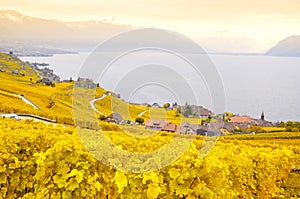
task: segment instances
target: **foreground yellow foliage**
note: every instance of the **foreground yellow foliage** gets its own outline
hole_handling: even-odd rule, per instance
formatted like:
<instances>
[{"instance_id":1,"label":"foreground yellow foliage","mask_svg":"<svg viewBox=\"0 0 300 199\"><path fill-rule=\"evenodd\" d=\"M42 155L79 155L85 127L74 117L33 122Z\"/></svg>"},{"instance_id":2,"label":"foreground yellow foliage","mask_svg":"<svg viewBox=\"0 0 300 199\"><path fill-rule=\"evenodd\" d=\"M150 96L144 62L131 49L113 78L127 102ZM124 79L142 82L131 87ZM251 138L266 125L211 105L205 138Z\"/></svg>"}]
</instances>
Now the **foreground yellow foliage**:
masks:
<instances>
[{"instance_id":1,"label":"foreground yellow foliage","mask_svg":"<svg viewBox=\"0 0 300 199\"><path fill-rule=\"evenodd\" d=\"M199 151L203 144L209 144L209 139L204 143L203 137L196 137L186 152L178 159L170 165L157 171L141 173L127 173L113 169L96 160L82 144L75 128L71 127L55 126L29 121L18 121L10 119L0 119L0 198L275 198L286 195L281 187L285 184L287 177L295 163L295 157L299 157L300 151L298 146L285 146L255 142L250 143L241 139L242 136L234 136L230 139L222 137L210 153L204 158L199 157ZM137 144L132 144L133 138L129 139L120 131L110 131L106 132L87 130L87 133L95 134L104 133L107 138L124 150L131 151L150 151L156 148L161 143L166 144L173 139L173 134L162 133L140 140ZM115 161L123 162L116 157Z\"/></svg>"}]
</instances>

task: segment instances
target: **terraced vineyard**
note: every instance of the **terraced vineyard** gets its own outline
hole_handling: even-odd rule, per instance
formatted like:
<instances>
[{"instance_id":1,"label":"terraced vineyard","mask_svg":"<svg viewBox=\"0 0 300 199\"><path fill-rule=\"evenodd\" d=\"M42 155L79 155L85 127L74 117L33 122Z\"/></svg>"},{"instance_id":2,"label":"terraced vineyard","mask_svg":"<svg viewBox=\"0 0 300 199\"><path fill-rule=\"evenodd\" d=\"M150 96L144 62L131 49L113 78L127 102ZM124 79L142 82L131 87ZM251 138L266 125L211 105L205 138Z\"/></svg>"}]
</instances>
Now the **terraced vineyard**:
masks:
<instances>
[{"instance_id":1,"label":"terraced vineyard","mask_svg":"<svg viewBox=\"0 0 300 199\"><path fill-rule=\"evenodd\" d=\"M196 137L188 149L183 153L181 157L166 167L156 171L141 173L128 173L116 170L96 160L92 154L83 146L75 128L71 127L54 126L30 121L18 121L10 119L0 119L0 194L0 198L112 198L199 198L256 198L299 197L299 174L290 172L300 154L299 145L266 144L255 141L250 144L239 137L238 139L221 138L209 154L203 158L199 156L199 150L205 143L203 137ZM111 126L104 133L111 142L121 149L130 152L148 153L166 145L172 140L174 135L170 133L159 133L149 138L142 139L130 138L121 131ZM97 134L102 132L84 129L86 136L94 135L90 140L97 144ZM115 155L111 161L125 163ZM149 162L154 165L161 161L157 159ZM92 152L97 156L97 151ZM105 151L98 151L103 154ZM183 135L181 139L186 139ZM297 137L296 133L293 137Z\"/></svg>"},{"instance_id":2,"label":"terraced vineyard","mask_svg":"<svg viewBox=\"0 0 300 199\"><path fill-rule=\"evenodd\" d=\"M0 53L0 68L4 70L0 74L0 112L7 113L26 113L33 114L56 120L59 124L55 126L29 120L0 119L0 198L279 198L283 197L294 198L300 197L300 173L300 132L280 132L287 128L281 127L272 127L262 129L268 133L252 135L235 135L219 137L215 144L216 137L208 137L184 135L146 130L143 126L121 126L99 121L100 114L93 110L90 104L91 100L102 97L107 91L101 88L92 89L78 88L73 92L74 82L58 83L53 87L35 83L41 75L15 57ZM186 118L172 110L168 111L129 104L114 96L108 95L101 100L95 101L95 107L105 115L118 112L126 119L134 120L143 112L142 118L166 119L176 124L185 121L192 123L200 123L200 119ZM141 161L137 159L129 161L115 151L123 151L127 154L144 154L163 151L162 156ZM189 143L188 147L178 157L174 156L175 152L185 143ZM159 168L145 172L125 172L123 168L130 168L134 171L145 168ZM20 94L38 107L38 110L21 99ZM82 128L74 127L73 109L77 120ZM208 156L199 155L199 151L205 151L210 148ZM98 161L104 154L111 155L103 161ZM163 165L173 157L177 157L170 164ZM25 75L13 74L12 70L17 70ZM180 144L175 147L171 144L174 139ZM104 145L103 138L111 144ZM90 122L89 118L94 118L95 123ZM111 145L116 146L110 151Z\"/></svg>"}]
</instances>

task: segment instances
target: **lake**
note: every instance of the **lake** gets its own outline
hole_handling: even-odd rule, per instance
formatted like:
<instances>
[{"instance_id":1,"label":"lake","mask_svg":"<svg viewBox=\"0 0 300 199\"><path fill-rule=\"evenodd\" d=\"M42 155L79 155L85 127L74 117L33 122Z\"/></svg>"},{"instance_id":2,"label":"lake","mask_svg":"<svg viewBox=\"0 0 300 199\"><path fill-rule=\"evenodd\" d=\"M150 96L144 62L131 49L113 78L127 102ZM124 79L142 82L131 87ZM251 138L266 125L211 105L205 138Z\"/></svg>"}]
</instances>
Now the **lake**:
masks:
<instances>
[{"instance_id":1,"label":"lake","mask_svg":"<svg viewBox=\"0 0 300 199\"><path fill-rule=\"evenodd\" d=\"M300 57L279 57L252 55L209 55L217 70L223 83L226 98L225 105L225 110L242 115L248 115L255 118L259 118L262 111L264 111L266 119L272 121L288 121L286 120L300 121ZM161 104L165 102L174 102L179 100L176 97L176 90L165 88L159 84L142 87L134 91L128 91L123 87L119 87L117 84L121 78L125 76L133 81L134 77L142 79L146 79L151 76L149 72L144 74L139 71L135 71L136 76L126 76L126 72L136 70L131 65L136 65L140 66L145 59L144 58L139 61L141 55L136 54L120 60L116 63L107 71L107 75L101 79L100 84L106 89L120 93L122 98L134 102L146 102L150 103L157 102ZM49 57L20 57L21 60L25 61L42 63L42 62L50 64L50 66L62 79L77 78L80 70L85 60L89 55L88 53L81 53L77 54L60 54ZM209 108L213 107L210 93L205 86L205 80L196 80L192 73L179 60L171 59L173 61L166 62L167 65L180 65L182 69L178 69L175 75L167 76L173 72L162 72L156 75L169 79L175 78L176 75L183 75L186 80L174 82L174 88L179 87L185 82L183 81L198 83L194 87L202 105ZM147 60L152 60L151 63L161 63L162 57L150 54L145 56ZM181 94L188 98L182 98L181 103L186 102L195 103L189 100L189 95ZM185 91L183 86L181 90ZM160 60L155 62L153 60ZM122 67L126 65L129 67Z\"/></svg>"}]
</instances>

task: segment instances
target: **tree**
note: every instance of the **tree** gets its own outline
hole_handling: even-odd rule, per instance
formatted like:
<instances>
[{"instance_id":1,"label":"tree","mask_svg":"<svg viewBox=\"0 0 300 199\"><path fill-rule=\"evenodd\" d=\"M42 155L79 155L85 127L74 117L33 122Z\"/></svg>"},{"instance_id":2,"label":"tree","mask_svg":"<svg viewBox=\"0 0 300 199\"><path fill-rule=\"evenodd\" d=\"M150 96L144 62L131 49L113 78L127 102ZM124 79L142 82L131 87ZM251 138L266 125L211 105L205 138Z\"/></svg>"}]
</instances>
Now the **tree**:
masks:
<instances>
[{"instance_id":1,"label":"tree","mask_svg":"<svg viewBox=\"0 0 300 199\"><path fill-rule=\"evenodd\" d=\"M140 124L143 124L144 123L144 119L140 117L138 119L137 117L135 121Z\"/></svg>"},{"instance_id":2,"label":"tree","mask_svg":"<svg viewBox=\"0 0 300 199\"><path fill-rule=\"evenodd\" d=\"M192 115L193 111L192 113L192 109L190 105L189 106L187 102L186 102L184 107L183 114L185 117L190 117L188 116Z\"/></svg>"},{"instance_id":3,"label":"tree","mask_svg":"<svg viewBox=\"0 0 300 199\"><path fill-rule=\"evenodd\" d=\"M166 109L170 107L170 103L166 103L163 105L164 106L162 107Z\"/></svg>"},{"instance_id":4,"label":"tree","mask_svg":"<svg viewBox=\"0 0 300 199\"><path fill-rule=\"evenodd\" d=\"M280 122L278 126L281 127L285 127L285 123L284 122Z\"/></svg>"},{"instance_id":5,"label":"tree","mask_svg":"<svg viewBox=\"0 0 300 199\"><path fill-rule=\"evenodd\" d=\"M251 126L245 131L248 132L262 133L266 133L266 132L262 127L258 126Z\"/></svg>"},{"instance_id":6,"label":"tree","mask_svg":"<svg viewBox=\"0 0 300 199\"><path fill-rule=\"evenodd\" d=\"M232 117L234 116L234 114L230 112L225 112L225 116Z\"/></svg>"},{"instance_id":7,"label":"tree","mask_svg":"<svg viewBox=\"0 0 300 199\"><path fill-rule=\"evenodd\" d=\"M180 115L180 111L178 110L176 110L176 117L179 117Z\"/></svg>"},{"instance_id":8,"label":"tree","mask_svg":"<svg viewBox=\"0 0 300 199\"><path fill-rule=\"evenodd\" d=\"M205 121L201 119L200 121L200 125L203 126L204 122Z\"/></svg>"},{"instance_id":9,"label":"tree","mask_svg":"<svg viewBox=\"0 0 300 199\"><path fill-rule=\"evenodd\" d=\"M103 115L100 115L99 119L102 121L103 121L107 118Z\"/></svg>"}]
</instances>

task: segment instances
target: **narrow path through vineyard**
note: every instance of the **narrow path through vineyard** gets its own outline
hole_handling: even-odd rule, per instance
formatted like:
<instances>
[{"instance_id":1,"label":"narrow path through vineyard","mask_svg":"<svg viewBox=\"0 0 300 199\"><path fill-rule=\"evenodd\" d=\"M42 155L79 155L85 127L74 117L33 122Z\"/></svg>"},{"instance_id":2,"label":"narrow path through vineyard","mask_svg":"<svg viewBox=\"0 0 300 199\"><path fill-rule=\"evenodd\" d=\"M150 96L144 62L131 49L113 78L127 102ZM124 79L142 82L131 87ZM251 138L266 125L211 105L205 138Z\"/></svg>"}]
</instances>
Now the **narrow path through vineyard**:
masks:
<instances>
[{"instance_id":1,"label":"narrow path through vineyard","mask_svg":"<svg viewBox=\"0 0 300 199\"><path fill-rule=\"evenodd\" d=\"M97 101L102 100L106 97L106 94L103 94L100 98L96 98L90 101L90 104L93 109L93 110L102 115L105 115L103 113L96 108L94 103Z\"/></svg>"}]
</instances>

